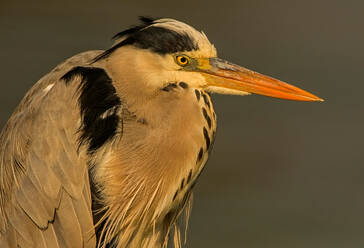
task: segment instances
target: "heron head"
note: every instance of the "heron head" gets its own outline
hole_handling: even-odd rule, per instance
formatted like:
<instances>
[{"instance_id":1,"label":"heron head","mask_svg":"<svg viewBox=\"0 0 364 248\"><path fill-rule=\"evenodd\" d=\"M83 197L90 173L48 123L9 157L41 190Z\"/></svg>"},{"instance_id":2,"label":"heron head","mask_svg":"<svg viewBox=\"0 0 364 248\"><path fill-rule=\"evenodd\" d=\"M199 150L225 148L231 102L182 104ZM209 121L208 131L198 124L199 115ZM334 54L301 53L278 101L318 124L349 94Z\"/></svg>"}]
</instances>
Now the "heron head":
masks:
<instances>
[{"instance_id":1,"label":"heron head","mask_svg":"<svg viewBox=\"0 0 364 248\"><path fill-rule=\"evenodd\" d=\"M147 18L141 18L142 24L131 28L119 33L115 36L116 44L95 58L95 62L106 61L106 67L119 81L126 82L136 94L143 89L143 93L153 94L158 90L173 82L185 82L192 87L214 93L242 95L247 95L253 93L278 98L302 101L323 101L322 99L308 92L268 76L244 68L217 57L216 49L210 42L205 34L184 23L171 19L161 19L155 20Z\"/></svg>"}]
</instances>

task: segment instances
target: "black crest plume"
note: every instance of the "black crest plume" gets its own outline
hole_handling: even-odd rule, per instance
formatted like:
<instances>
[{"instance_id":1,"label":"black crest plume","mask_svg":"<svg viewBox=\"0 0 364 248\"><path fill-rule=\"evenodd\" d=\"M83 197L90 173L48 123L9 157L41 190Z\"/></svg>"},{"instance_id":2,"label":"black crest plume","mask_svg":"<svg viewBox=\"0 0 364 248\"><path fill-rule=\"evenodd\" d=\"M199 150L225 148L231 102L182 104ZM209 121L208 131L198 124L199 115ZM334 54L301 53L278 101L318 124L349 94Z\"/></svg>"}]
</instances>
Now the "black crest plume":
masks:
<instances>
[{"instance_id":1,"label":"black crest plume","mask_svg":"<svg viewBox=\"0 0 364 248\"><path fill-rule=\"evenodd\" d=\"M133 45L139 48L144 49L149 49L152 51L161 55L186 51L198 50L198 46L191 36L185 33L181 32L177 32L163 27L157 26L153 26L157 20L149 17L140 17L141 24L130 28L116 34L113 39L124 39L106 51L95 58L93 62L109 57L114 51L123 46L128 45Z\"/></svg>"}]
</instances>

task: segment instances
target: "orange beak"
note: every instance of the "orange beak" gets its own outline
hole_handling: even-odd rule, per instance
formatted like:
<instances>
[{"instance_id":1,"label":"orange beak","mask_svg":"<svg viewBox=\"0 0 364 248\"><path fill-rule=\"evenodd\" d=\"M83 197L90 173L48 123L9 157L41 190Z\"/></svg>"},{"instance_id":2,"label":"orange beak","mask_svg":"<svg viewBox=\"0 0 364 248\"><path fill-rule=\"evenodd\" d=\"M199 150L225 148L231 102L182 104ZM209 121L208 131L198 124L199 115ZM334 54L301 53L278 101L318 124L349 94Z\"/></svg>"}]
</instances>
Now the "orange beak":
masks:
<instances>
[{"instance_id":1,"label":"orange beak","mask_svg":"<svg viewBox=\"0 0 364 248\"><path fill-rule=\"evenodd\" d=\"M207 84L207 90L210 88L215 90L228 93L233 92L230 94L246 94L253 93L278 98L300 101L322 101L324 100L308 92L286 83L268 76L266 76L239 66L218 58L211 58L209 59L197 59L198 64L197 67L199 72L206 78Z\"/></svg>"}]
</instances>

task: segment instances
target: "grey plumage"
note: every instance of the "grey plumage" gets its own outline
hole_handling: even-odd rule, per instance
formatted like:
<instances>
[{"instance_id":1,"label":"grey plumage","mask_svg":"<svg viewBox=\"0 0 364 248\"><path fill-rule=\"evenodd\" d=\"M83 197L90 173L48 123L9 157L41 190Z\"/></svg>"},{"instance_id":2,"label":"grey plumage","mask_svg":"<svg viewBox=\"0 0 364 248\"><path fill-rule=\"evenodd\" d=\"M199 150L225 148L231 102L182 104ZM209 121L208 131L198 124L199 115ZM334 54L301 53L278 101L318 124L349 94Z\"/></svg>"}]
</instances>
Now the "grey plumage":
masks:
<instances>
[{"instance_id":1,"label":"grey plumage","mask_svg":"<svg viewBox=\"0 0 364 248\"><path fill-rule=\"evenodd\" d=\"M77 104L77 100L64 83L59 83L61 76L75 65L85 64L99 52L89 52L74 57L58 67L39 81L25 97L5 127L0 137L1 179L1 189L0 194L2 202L0 209L2 217L0 221L1 231L0 240L9 239L9 248L17 245L24 247L95 247L91 206L91 197L88 180L88 170L85 156L77 153L77 122L79 122L79 108Z\"/></svg>"},{"instance_id":2,"label":"grey plumage","mask_svg":"<svg viewBox=\"0 0 364 248\"><path fill-rule=\"evenodd\" d=\"M208 92L216 93L246 95L252 92L269 96L308 101L321 101L318 97L285 83L216 58L216 50L204 34L185 24L172 19L153 20L143 18L143 24L118 34L116 44L107 51L90 51L74 56L58 66L43 78L28 92L3 129L0 138L0 247L84 247L127 247L131 248L148 247L167 247L170 233L174 232L173 243L176 248L181 247L181 232L177 220L185 210L187 224L192 202L192 190L203 169L213 145L216 131L216 117Z\"/></svg>"}]
</instances>

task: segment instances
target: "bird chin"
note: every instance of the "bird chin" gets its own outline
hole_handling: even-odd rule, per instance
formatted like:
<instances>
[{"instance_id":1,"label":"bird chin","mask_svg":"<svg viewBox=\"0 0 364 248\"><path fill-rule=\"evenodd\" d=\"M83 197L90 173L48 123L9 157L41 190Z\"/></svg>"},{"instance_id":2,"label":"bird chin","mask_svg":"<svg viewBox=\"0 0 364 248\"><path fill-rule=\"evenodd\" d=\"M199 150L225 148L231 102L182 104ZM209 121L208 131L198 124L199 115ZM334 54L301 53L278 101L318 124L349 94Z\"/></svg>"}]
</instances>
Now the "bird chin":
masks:
<instances>
[{"instance_id":1,"label":"bird chin","mask_svg":"<svg viewBox=\"0 0 364 248\"><path fill-rule=\"evenodd\" d=\"M208 92L221 94L232 95L239 95L243 96L246 95L250 95L251 93L239 90L236 90L227 88L223 88L215 86L208 86L208 87L204 89Z\"/></svg>"}]
</instances>

